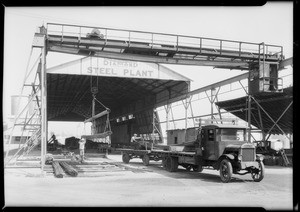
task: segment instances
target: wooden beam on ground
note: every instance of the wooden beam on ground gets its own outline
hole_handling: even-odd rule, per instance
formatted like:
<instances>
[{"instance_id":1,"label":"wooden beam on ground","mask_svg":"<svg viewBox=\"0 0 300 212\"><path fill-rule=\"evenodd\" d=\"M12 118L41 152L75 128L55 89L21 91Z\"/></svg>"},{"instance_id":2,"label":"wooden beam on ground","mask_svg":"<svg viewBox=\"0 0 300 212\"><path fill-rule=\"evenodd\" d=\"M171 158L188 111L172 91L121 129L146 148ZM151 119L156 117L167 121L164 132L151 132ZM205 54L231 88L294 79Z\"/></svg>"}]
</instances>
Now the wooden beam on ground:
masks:
<instances>
[{"instance_id":1,"label":"wooden beam on ground","mask_svg":"<svg viewBox=\"0 0 300 212\"><path fill-rule=\"evenodd\" d=\"M55 177L59 178L63 178L63 172L64 172L60 165L59 166L59 162L55 161L54 162L53 160L52 165L54 172Z\"/></svg>"},{"instance_id":2,"label":"wooden beam on ground","mask_svg":"<svg viewBox=\"0 0 300 212\"><path fill-rule=\"evenodd\" d=\"M78 174L77 170L72 167L72 166L67 163L63 161L64 162L59 162L60 165L66 173L72 176L76 177Z\"/></svg>"}]
</instances>

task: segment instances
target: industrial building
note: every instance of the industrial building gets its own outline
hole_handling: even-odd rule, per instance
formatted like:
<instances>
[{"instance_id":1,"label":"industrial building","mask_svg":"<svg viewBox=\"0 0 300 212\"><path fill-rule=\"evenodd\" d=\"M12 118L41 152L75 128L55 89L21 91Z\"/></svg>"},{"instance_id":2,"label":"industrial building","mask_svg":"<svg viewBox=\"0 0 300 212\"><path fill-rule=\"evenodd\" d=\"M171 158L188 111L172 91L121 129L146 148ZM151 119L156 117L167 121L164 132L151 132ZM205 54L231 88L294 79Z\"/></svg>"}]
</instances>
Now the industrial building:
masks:
<instances>
[{"instance_id":1,"label":"industrial building","mask_svg":"<svg viewBox=\"0 0 300 212\"><path fill-rule=\"evenodd\" d=\"M32 70L36 70L34 78L33 82L25 81L24 85L33 89L28 103L20 113L24 115L31 102L35 101L35 110L19 123L17 115L14 124L24 125L23 130L29 130L32 134L26 143L31 143L33 148L37 145L41 145L41 162L43 170L47 151L46 146L48 139L47 129L48 121L75 121L87 123L92 123L91 135L81 136L95 141L103 140L113 146L130 143L131 136L135 133L142 135L145 139L161 144L163 139L160 118L156 109L160 107L165 107L167 116L166 124L168 132L168 144L177 144L178 140L186 139L188 131L187 120L191 118L197 127L196 119L201 117L192 116L188 117L188 110L192 110L191 104L192 98L200 93L205 93L211 105L211 113L202 116L214 119L218 117L222 121L222 110L232 114L247 122L250 130L249 137L250 141L252 127L262 132L263 136L262 143L266 143L271 134L293 134L292 112L293 96L292 87L283 89L282 80L278 74L281 69L292 64L292 59L285 59L282 46L227 40L158 33L85 26L70 25L54 23L48 23L46 27L42 25L34 36L32 51L36 50L41 52ZM237 69L248 72L234 78L226 80L192 91L190 89L190 79L168 68L162 64L175 64L207 66L228 69ZM172 105L176 102L182 102L185 110L184 118L185 128L176 137L169 129L170 122L175 121L171 119ZM218 95L222 87L236 82L240 83L246 94L245 97L224 101L218 101ZM46 69L47 52L53 52L79 55L83 58ZM241 84L241 80L247 80L247 88ZM191 134L188 139L194 139L196 135ZM37 116L40 123L33 123ZM218 109L217 114L213 109L216 105Z\"/></svg>"}]
</instances>

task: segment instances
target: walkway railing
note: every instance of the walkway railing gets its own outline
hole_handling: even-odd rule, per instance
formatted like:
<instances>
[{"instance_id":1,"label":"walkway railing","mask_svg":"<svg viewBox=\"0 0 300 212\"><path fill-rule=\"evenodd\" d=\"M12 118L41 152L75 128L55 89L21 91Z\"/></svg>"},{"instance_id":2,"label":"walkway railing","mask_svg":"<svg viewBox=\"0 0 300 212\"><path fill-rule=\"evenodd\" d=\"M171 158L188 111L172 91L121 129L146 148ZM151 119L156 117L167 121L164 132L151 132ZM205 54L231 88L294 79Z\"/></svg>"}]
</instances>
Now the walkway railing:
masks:
<instances>
[{"instance_id":1,"label":"walkway railing","mask_svg":"<svg viewBox=\"0 0 300 212\"><path fill-rule=\"evenodd\" d=\"M180 35L161 33L148 32L133 30L115 29L111 28L88 26L83 26L66 24L48 23L47 26L47 35L53 35L60 36L63 43L65 37L77 37L79 44L82 39L87 39L87 35L91 33L93 29L99 29L106 43L108 40L125 41L130 47L130 43L135 42L148 43L148 45L153 47L158 46L171 46L177 50L181 47L198 48L200 54L203 49L214 49L221 57L223 52L234 52L238 57L243 53L257 54L261 55L263 51L266 58L271 57L280 60L284 59L283 52L283 46L264 44L264 51L261 48L261 43L246 42L240 41L221 39Z\"/></svg>"}]
</instances>

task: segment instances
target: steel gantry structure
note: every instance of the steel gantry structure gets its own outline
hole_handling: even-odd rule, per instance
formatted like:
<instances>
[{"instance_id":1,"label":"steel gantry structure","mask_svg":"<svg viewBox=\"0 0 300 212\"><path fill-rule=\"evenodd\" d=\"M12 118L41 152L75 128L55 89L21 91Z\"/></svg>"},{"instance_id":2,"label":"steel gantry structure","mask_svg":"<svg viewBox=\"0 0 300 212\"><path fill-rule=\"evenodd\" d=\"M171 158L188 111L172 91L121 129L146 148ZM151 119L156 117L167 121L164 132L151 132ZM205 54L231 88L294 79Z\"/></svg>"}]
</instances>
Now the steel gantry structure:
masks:
<instances>
[{"instance_id":1,"label":"steel gantry structure","mask_svg":"<svg viewBox=\"0 0 300 212\"><path fill-rule=\"evenodd\" d=\"M247 70L249 72L230 80L235 80L249 78L254 73L263 87L270 84L271 78L275 78L272 83L278 85L276 76L270 76L267 71L277 72L279 68L284 60L283 47L276 45L210 38L171 34L109 28L90 26L86 26L52 23L48 23L46 27L43 26L39 28L39 32L35 33L32 47L40 49L41 53L40 57L40 64L38 70L40 74L40 83L39 87L41 104L39 104L41 125L40 127L41 147L41 162L43 170L45 160L47 137L47 85L46 62L46 56L48 52L55 52L85 56L89 56L124 60L148 62L159 64L197 65L202 66L212 66L217 68ZM170 111L170 103L183 100L186 112L190 106L191 96L202 91L211 90L211 95L206 93L212 106L215 103L219 90L215 90L215 86L204 88L181 95L165 101L155 103L156 107L167 105L167 110ZM153 115L153 123L157 122L157 118ZM281 92L281 89L276 88L274 92ZM211 105L211 114L213 114L213 109ZM227 81L223 83L229 83L230 79ZM185 115L187 120L187 111Z\"/></svg>"}]
</instances>

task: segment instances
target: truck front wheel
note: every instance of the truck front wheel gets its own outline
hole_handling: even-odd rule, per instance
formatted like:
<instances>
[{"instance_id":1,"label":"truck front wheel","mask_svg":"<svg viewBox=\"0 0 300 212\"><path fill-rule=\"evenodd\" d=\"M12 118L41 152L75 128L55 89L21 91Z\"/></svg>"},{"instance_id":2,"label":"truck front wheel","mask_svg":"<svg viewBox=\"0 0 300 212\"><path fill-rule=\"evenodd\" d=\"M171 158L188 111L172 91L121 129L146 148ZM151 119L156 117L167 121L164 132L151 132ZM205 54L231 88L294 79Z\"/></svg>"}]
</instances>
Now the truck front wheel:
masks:
<instances>
[{"instance_id":1,"label":"truck front wheel","mask_svg":"<svg viewBox=\"0 0 300 212\"><path fill-rule=\"evenodd\" d=\"M222 181L222 182L227 183L231 180L232 176L233 170L232 166L229 160L227 159L223 159L220 164L220 177Z\"/></svg>"},{"instance_id":2,"label":"truck front wheel","mask_svg":"<svg viewBox=\"0 0 300 212\"><path fill-rule=\"evenodd\" d=\"M256 168L251 170L251 175L254 181L256 182L260 182L264 177L265 168L263 162L261 161L257 162L259 163L259 169Z\"/></svg>"}]
</instances>

